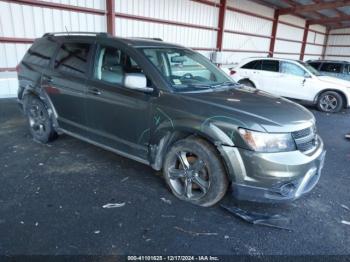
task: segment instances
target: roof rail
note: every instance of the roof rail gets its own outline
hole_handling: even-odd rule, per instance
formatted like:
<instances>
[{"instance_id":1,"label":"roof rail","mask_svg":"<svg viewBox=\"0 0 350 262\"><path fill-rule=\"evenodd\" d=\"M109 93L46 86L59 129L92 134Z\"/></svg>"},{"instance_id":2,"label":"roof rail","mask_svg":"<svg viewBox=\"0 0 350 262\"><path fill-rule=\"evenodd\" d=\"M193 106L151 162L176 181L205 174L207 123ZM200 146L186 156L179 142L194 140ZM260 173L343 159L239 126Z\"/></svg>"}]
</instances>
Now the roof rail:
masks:
<instances>
[{"instance_id":1,"label":"roof rail","mask_svg":"<svg viewBox=\"0 0 350 262\"><path fill-rule=\"evenodd\" d=\"M72 36L87 35L101 36L105 37L110 36L110 34L105 32L84 32L74 31L70 32L69 31L65 32L60 32L46 33L42 36L44 37L49 36L57 36L64 35L69 36L74 35Z\"/></svg>"},{"instance_id":2,"label":"roof rail","mask_svg":"<svg viewBox=\"0 0 350 262\"><path fill-rule=\"evenodd\" d=\"M147 40L162 41L164 40L160 38L154 38L140 37L131 37L131 39L136 39Z\"/></svg>"}]
</instances>

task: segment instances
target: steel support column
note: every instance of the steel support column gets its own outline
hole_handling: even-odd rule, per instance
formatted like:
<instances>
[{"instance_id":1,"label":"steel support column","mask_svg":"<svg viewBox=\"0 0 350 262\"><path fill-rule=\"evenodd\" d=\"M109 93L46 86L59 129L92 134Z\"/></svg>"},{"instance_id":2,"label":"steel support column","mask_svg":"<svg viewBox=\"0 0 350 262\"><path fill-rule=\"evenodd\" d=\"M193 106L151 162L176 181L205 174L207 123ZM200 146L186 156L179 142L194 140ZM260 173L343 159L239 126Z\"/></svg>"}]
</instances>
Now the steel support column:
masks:
<instances>
[{"instance_id":1,"label":"steel support column","mask_svg":"<svg viewBox=\"0 0 350 262\"><path fill-rule=\"evenodd\" d=\"M216 46L218 51L222 51L223 47L223 40L225 28L225 19L227 4L227 0L220 0L220 7L219 12L218 27L217 40L217 44Z\"/></svg>"},{"instance_id":2,"label":"steel support column","mask_svg":"<svg viewBox=\"0 0 350 262\"><path fill-rule=\"evenodd\" d=\"M276 39L277 29L279 17L279 11L277 8L274 12L274 18L272 28L270 44L269 51L269 56L272 57L273 57L274 53Z\"/></svg>"},{"instance_id":3,"label":"steel support column","mask_svg":"<svg viewBox=\"0 0 350 262\"><path fill-rule=\"evenodd\" d=\"M116 18L115 13L115 0L106 0L106 4L107 22L107 32L112 35L116 35L115 28L115 22Z\"/></svg>"},{"instance_id":4,"label":"steel support column","mask_svg":"<svg viewBox=\"0 0 350 262\"><path fill-rule=\"evenodd\" d=\"M307 20L304 28L303 40L302 43L301 50L299 58L302 62L304 60L305 50L307 42L308 35L309 29L309 23Z\"/></svg>"},{"instance_id":5,"label":"steel support column","mask_svg":"<svg viewBox=\"0 0 350 262\"><path fill-rule=\"evenodd\" d=\"M326 30L326 32L324 40L324 45L322 51L322 59L325 59L325 57L328 45L328 41L330 30L328 27Z\"/></svg>"}]
</instances>

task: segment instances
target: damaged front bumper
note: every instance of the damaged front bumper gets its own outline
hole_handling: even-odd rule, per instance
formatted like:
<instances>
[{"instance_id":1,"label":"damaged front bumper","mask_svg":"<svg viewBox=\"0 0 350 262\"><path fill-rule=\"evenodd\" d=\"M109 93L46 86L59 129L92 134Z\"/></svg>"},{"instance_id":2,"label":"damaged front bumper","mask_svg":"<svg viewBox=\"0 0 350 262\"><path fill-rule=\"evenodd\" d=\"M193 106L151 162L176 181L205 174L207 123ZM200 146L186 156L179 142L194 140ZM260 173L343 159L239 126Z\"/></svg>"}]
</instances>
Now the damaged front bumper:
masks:
<instances>
[{"instance_id":1,"label":"damaged front bumper","mask_svg":"<svg viewBox=\"0 0 350 262\"><path fill-rule=\"evenodd\" d=\"M313 189L319 180L325 157L326 152L324 149L323 141L318 136L318 147L308 154L298 151L274 153L261 153L229 146L222 146L220 150L225 160L232 182L232 190L234 197L240 200L246 200L260 202L282 202L295 200Z\"/></svg>"}]
</instances>

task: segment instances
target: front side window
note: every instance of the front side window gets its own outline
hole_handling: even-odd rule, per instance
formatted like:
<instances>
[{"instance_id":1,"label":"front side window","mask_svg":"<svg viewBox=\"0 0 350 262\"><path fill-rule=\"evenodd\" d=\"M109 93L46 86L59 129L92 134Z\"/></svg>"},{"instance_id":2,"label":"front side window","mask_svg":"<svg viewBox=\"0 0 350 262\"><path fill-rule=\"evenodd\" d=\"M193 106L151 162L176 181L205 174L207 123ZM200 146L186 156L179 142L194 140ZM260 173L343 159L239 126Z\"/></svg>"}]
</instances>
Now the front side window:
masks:
<instances>
[{"instance_id":1,"label":"front side window","mask_svg":"<svg viewBox=\"0 0 350 262\"><path fill-rule=\"evenodd\" d=\"M321 66L320 71L322 71L332 73L341 73L342 64L338 63L325 63Z\"/></svg>"},{"instance_id":2,"label":"front side window","mask_svg":"<svg viewBox=\"0 0 350 262\"><path fill-rule=\"evenodd\" d=\"M262 63L262 70L266 71L275 72L279 72L279 61L275 60L263 60Z\"/></svg>"},{"instance_id":3,"label":"front side window","mask_svg":"<svg viewBox=\"0 0 350 262\"><path fill-rule=\"evenodd\" d=\"M223 85L227 85L234 84L230 78L213 64L201 55L195 52L189 50L176 48L145 48L141 50L148 59L161 73L171 85L176 90L202 89L213 88Z\"/></svg>"},{"instance_id":4,"label":"front side window","mask_svg":"<svg viewBox=\"0 0 350 262\"><path fill-rule=\"evenodd\" d=\"M83 77L87 71L88 65L88 56L90 48L90 44L84 43L63 43L56 57L54 67L59 71L73 75Z\"/></svg>"},{"instance_id":5,"label":"front side window","mask_svg":"<svg viewBox=\"0 0 350 262\"><path fill-rule=\"evenodd\" d=\"M95 65L94 75L95 79L97 79L108 83L115 84L123 85L124 81L125 74L130 73L142 73L142 70L134 60L124 52L117 48L111 47L107 47L101 46L101 47L98 53Z\"/></svg>"},{"instance_id":6,"label":"front side window","mask_svg":"<svg viewBox=\"0 0 350 262\"><path fill-rule=\"evenodd\" d=\"M284 74L292 75L297 76L304 77L307 73L306 71L299 66L293 63L287 62L281 62L280 68L280 72Z\"/></svg>"}]
</instances>

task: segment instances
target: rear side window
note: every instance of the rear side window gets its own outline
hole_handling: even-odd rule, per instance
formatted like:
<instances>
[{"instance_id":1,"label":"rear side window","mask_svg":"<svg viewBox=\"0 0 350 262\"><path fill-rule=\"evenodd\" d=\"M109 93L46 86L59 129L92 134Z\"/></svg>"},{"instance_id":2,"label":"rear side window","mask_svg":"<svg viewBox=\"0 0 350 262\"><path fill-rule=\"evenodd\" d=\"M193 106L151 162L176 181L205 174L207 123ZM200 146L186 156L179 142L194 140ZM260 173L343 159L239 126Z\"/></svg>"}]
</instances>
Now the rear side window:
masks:
<instances>
[{"instance_id":1,"label":"rear side window","mask_svg":"<svg viewBox=\"0 0 350 262\"><path fill-rule=\"evenodd\" d=\"M241 67L244 69L250 69L261 70L261 68L262 60L256 60L252 61L248 63Z\"/></svg>"},{"instance_id":2,"label":"rear side window","mask_svg":"<svg viewBox=\"0 0 350 262\"><path fill-rule=\"evenodd\" d=\"M321 64L320 62L309 62L311 63L307 63L310 65L317 70L318 70Z\"/></svg>"},{"instance_id":3,"label":"rear side window","mask_svg":"<svg viewBox=\"0 0 350 262\"><path fill-rule=\"evenodd\" d=\"M342 64L338 63L325 63L321 66L320 71L321 71L333 73L341 73Z\"/></svg>"},{"instance_id":4,"label":"rear side window","mask_svg":"<svg viewBox=\"0 0 350 262\"><path fill-rule=\"evenodd\" d=\"M262 65L262 70L267 71L275 72L279 72L279 61L275 60L263 60Z\"/></svg>"},{"instance_id":5,"label":"rear side window","mask_svg":"<svg viewBox=\"0 0 350 262\"><path fill-rule=\"evenodd\" d=\"M50 38L42 38L37 40L36 40L27 52L23 59L24 62L37 65L44 67L48 67L51 59L58 47L58 44L54 39Z\"/></svg>"},{"instance_id":6,"label":"rear side window","mask_svg":"<svg viewBox=\"0 0 350 262\"><path fill-rule=\"evenodd\" d=\"M63 43L55 59L54 67L59 71L82 77L84 76L87 70L88 66L88 57L90 48L90 44L84 43Z\"/></svg>"}]
</instances>

